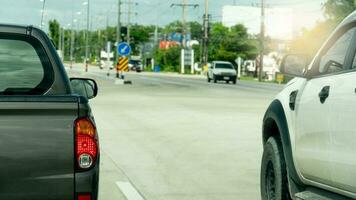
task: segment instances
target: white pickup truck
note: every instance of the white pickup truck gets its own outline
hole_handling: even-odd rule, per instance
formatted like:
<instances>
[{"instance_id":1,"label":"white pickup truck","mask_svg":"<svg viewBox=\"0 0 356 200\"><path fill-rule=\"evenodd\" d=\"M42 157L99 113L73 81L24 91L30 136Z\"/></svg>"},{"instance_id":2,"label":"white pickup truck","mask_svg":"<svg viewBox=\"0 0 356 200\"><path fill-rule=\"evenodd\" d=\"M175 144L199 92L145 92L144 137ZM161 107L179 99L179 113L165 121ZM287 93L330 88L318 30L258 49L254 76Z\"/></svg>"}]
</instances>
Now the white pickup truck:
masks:
<instances>
[{"instance_id":1,"label":"white pickup truck","mask_svg":"<svg viewBox=\"0 0 356 200\"><path fill-rule=\"evenodd\" d=\"M261 195L263 200L306 199L329 200L356 199L356 125L355 120L356 108L356 11L339 25L309 65L305 56L301 55L287 55L284 59L281 66L281 73L297 77L288 83L285 88L270 105L264 117L263 124L263 142L264 150L261 168Z\"/></svg>"},{"instance_id":2,"label":"white pickup truck","mask_svg":"<svg viewBox=\"0 0 356 200\"><path fill-rule=\"evenodd\" d=\"M230 81L234 84L236 84L237 78L237 74L236 70L233 65L229 62L219 61L214 61L210 67L209 67L207 75L207 80L209 83L212 79L214 82L215 83L217 83L217 81L224 81L227 83L231 82Z\"/></svg>"}]
</instances>

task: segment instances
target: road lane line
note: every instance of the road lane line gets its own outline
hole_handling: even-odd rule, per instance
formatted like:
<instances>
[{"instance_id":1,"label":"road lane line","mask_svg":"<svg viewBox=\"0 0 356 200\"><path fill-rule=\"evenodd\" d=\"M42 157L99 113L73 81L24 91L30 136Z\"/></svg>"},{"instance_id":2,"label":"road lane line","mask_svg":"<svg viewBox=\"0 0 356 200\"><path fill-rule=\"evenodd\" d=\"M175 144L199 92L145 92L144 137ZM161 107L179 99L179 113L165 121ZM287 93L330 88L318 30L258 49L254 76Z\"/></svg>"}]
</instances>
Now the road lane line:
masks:
<instances>
[{"instance_id":1,"label":"road lane line","mask_svg":"<svg viewBox=\"0 0 356 200\"><path fill-rule=\"evenodd\" d=\"M117 182L116 183L117 187L120 189L127 199L128 200L144 200L144 199L139 193L133 186L132 184L128 182L123 182L119 181Z\"/></svg>"}]
</instances>

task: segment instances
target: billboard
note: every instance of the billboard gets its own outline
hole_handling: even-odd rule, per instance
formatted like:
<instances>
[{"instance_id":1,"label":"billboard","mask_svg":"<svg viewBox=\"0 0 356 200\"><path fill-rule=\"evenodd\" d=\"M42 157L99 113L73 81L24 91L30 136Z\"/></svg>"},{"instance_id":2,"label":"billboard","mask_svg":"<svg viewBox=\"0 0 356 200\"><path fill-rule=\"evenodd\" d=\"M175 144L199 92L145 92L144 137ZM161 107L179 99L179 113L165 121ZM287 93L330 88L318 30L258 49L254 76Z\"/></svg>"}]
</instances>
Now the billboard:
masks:
<instances>
[{"instance_id":1,"label":"billboard","mask_svg":"<svg viewBox=\"0 0 356 200\"><path fill-rule=\"evenodd\" d=\"M182 33L174 32L172 34L171 32L168 36L168 40L171 41L175 41L181 43L182 43L183 39L183 35ZM188 34L186 34L186 40L187 42L191 40L191 36L188 32Z\"/></svg>"},{"instance_id":2,"label":"billboard","mask_svg":"<svg viewBox=\"0 0 356 200\"><path fill-rule=\"evenodd\" d=\"M168 49L172 47L180 45L179 44L179 43L175 41L161 41L159 45L159 48L162 49Z\"/></svg>"}]
</instances>

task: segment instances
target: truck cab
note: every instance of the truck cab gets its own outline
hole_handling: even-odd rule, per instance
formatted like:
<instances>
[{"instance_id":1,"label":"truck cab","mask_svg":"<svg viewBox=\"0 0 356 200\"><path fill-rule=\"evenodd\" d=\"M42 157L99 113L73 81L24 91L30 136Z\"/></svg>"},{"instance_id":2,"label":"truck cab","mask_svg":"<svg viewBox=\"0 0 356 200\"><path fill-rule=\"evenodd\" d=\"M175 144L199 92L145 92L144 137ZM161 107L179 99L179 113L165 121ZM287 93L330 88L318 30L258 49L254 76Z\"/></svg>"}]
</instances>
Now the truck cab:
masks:
<instances>
[{"instance_id":1,"label":"truck cab","mask_svg":"<svg viewBox=\"0 0 356 200\"><path fill-rule=\"evenodd\" d=\"M142 72L144 70L143 67L142 60L141 56L131 56L130 60L128 66L129 64L129 70L131 71Z\"/></svg>"},{"instance_id":2,"label":"truck cab","mask_svg":"<svg viewBox=\"0 0 356 200\"><path fill-rule=\"evenodd\" d=\"M261 167L261 195L263 200L282 199L303 199L307 200L316 199L356 199L356 161L355 157L356 147L356 127L354 121L356 109L356 13L355 11L338 26L310 63L306 56L299 54L286 55L281 66L281 72L289 76L296 77L287 84L284 89L273 101L267 110L263 120L263 129L262 138L264 150Z\"/></svg>"}]
</instances>

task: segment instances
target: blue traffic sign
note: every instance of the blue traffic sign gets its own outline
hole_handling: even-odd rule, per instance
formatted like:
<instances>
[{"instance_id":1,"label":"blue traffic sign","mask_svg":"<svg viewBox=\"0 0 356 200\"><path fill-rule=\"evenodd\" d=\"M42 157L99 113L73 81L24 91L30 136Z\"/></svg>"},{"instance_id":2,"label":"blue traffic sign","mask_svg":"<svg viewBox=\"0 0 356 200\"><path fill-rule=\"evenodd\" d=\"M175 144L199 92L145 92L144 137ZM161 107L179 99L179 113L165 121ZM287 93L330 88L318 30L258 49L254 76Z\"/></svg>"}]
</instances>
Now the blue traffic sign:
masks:
<instances>
[{"instance_id":1,"label":"blue traffic sign","mask_svg":"<svg viewBox=\"0 0 356 200\"><path fill-rule=\"evenodd\" d=\"M121 56L127 56L131 54L131 48L129 44L125 42L121 43L118 45L118 54Z\"/></svg>"}]
</instances>

